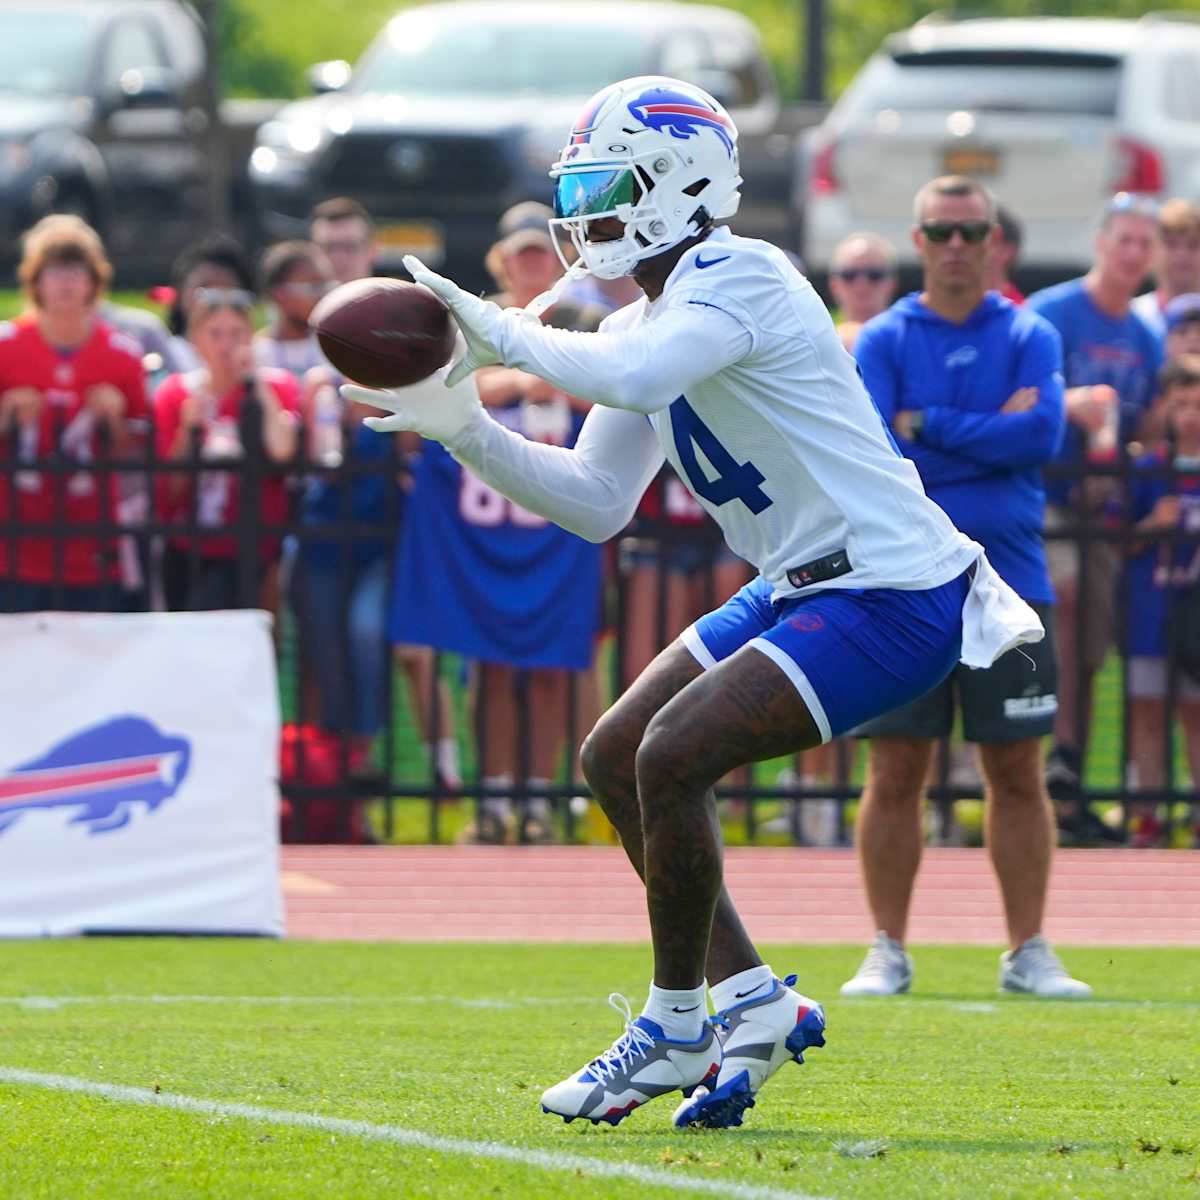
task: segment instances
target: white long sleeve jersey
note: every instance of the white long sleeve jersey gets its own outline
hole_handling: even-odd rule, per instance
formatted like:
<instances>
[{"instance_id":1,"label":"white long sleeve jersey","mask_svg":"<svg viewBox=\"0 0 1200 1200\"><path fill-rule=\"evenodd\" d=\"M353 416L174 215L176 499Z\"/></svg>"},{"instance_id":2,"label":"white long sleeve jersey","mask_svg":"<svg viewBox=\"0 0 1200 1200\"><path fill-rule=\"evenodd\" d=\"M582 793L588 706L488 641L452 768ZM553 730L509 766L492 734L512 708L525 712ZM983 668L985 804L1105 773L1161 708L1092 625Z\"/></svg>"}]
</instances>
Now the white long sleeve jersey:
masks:
<instances>
[{"instance_id":1,"label":"white long sleeve jersey","mask_svg":"<svg viewBox=\"0 0 1200 1200\"><path fill-rule=\"evenodd\" d=\"M612 536L625 525L665 457L720 527L732 551L755 565L780 598L800 591L788 578L789 569L845 550L851 572L806 587L930 589L955 577L981 552L925 494L914 466L899 454L817 294L777 248L718 229L682 256L656 301L639 300L607 318L598 333L574 333L547 328L517 313L505 313L495 342L505 363L531 372L594 403L574 450L535 445L480 415L449 446L463 464L522 505L595 541Z\"/></svg>"}]
</instances>

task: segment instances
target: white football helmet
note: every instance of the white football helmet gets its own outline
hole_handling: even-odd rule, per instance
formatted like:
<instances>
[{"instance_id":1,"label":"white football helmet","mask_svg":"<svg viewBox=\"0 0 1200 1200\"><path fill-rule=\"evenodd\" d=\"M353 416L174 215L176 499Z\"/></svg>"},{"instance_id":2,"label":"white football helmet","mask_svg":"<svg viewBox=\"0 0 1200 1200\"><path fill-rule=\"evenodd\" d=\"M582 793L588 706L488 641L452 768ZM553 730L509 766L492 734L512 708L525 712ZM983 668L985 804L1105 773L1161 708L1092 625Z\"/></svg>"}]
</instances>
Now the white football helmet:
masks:
<instances>
[{"instance_id":1,"label":"white football helmet","mask_svg":"<svg viewBox=\"0 0 1200 1200\"><path fill-rule=\"evenodd\" d=\"M586 271L609 280L631 273L640 261L665 251L713 221L735 215L741 197L736 127L724 108L701 88L669 77L643 76L614 83L591 98L574 124L568 142L549 173L555 181L555 216L550 225L567 232ZM611 216L624 223L624 234L616 240L588 241L590 223Z\"/></svg>"}]
</instances>

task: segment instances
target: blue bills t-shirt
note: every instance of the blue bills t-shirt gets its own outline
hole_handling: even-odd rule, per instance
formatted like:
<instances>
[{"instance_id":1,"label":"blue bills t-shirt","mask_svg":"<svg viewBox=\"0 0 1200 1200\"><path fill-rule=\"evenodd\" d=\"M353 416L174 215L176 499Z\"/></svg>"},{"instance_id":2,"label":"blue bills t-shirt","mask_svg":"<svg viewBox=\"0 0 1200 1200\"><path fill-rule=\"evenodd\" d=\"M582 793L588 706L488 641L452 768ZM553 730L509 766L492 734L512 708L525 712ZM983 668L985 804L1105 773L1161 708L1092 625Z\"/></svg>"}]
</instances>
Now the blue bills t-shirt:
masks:
<instances>
[{"instance_id":1,"label":"blue bills t-shirt","mask_svg":"<svg viewBox=\"0 0 1200 1200\"><path fill-rule=\"evenodd\" d=\"M1164 349L1160 339L1132 309L1122 318L1113 318L1096 307L1080 278L1039 291L1028 299L1026 307L1046 318L1058 330L1063 342L1064 379L1066 388L1105 384L1114 388L1120 399L1120 437L1123 443L1134 439L1141 417L1154 400L1157 374L1163 362ZM1056 463L1079 464L1085 459L1086 434L1077 426L1069 423ZM1067 479L1049 479L1046 489L1048 499L1059 504L1067 503L1071 484Z\"/></svg>"},{"instance_id":2,"label":"blue bills t-shirt","mask_svg":"<svg viewBox=\"0 0 1200 1200\"><path fill-rule=\"evenodd\" d=\"M1161 498L1171 495L1180 497L1179 539L1148 542L1130 556L1126 571L1126 654L1158 657L1167 654L1167 629L1172 593L1193 585L1200 576L1200 460L1176 460L1174 477L1166 469L1172 460L1164 450L1140 457L1130 496L1132 522L1140 521L1149 516Z\"/></svg>"}]
</instances>

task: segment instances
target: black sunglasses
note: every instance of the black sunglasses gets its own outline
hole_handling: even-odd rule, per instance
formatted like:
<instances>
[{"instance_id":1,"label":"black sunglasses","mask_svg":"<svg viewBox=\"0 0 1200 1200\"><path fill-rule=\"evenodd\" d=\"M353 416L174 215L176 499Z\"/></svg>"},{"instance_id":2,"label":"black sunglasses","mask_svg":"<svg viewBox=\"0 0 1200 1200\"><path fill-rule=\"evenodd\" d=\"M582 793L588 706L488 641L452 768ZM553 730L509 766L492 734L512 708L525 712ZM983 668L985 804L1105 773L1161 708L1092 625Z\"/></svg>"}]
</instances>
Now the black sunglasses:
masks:
<instances>
[{"instance_id":1,"label":"black sunglasses","mask_svg":"<svg viewBox=\"0 0 1200 1200\"><path fill-rule=\"evenodd\" d=\"M835 277L850 284L861 277L872 283L878 283L892 276L892 272L885 268L847 268L832 272Z\"/></svg>"},{"instance_id":2,"label":"black sunglasses","mask_svg":"<svg viewBox=\"0 0 1200 1200\"><path fill-rule=\"evenodd\" d=\"M920 227L924 235L935 244L948 243L957 231L965 242L972 245L978 245L984 241L993 227L993 223L988 221L965 221L959 222L937 221L921 222Z\"/></svg>"}]
</instances>

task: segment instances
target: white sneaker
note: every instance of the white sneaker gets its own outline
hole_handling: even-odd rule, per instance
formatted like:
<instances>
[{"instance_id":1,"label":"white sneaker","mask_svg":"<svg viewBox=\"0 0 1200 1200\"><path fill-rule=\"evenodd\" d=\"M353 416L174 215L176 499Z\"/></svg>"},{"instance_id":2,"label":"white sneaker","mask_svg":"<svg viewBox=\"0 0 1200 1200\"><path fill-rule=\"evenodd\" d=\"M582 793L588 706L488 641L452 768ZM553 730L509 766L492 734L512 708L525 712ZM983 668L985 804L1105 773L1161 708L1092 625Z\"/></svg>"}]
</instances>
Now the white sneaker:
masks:
<instances>
[{"instance_id":1,"label":"white sneaker","mask_svg":"<svg viewBox=\"0 0 1200 1200\"><path fill-rule=\"evenodd\" d=\"M1007 951L1001 955L999 985L1003 991L1032 994L1044 998L1075 999L1090 997L1093 991L1089 985L1070 976L1044 937L1039 934L1027 940L1015 951Z\"/></svg>"},{"instance_id":2,"label":"white sneaker","mask_svg":"<svg viewBox=\"0 0 1200 1200\"><path fill-rule=\"evenodd\" d=\"M705 1080L676 1110L672 1121L677 1129L692 1126L719 1128L741 1125L744 1111L754 1106L756 1094L778 1069L791 1060L802 1065L804 1050L824 1046L825 1017L822 1005L792 989L797 976L789 975L782 980L776 978L754 990L750 997L710 1018L711 1025L716 1028L723 1055L715 1081Z\"/></svg>"},{"instance_id":3,"label":"white sneaker","mask_svg":"<svg viewBox=\"0 0 1200 1200\"><path fill-rule=\"evenodd\" d=\"M682 1091L688 1096L702 1084L716 1081L722 1056L720 1045L711 1025L706 1022L698 1039L689 1043L666 1038L661 1027L643 1015L632 1019L629 1002L614 992L608 1001L625 1019L625 1031L612 1046L573 1075L543 1092L541 1100L543 1111L563 1117L568 1123L580 1116L596 1124L603 1120L614 1126L643 1103L674 1091Z\"/></svg>"},{"instance_id":4,"label":"white sneaker","mask_svg":"<svg viewBox=\"0 0 1200 1200\"><path fill-rule=\"evenodd\" d=\"M880 930L854 977L843 984L840 990L843 996L883 996L908 992L911 985L913 972L912 959L904 950L900 943L888 936L886 932Z\"/></svg>"}]
</instances>

